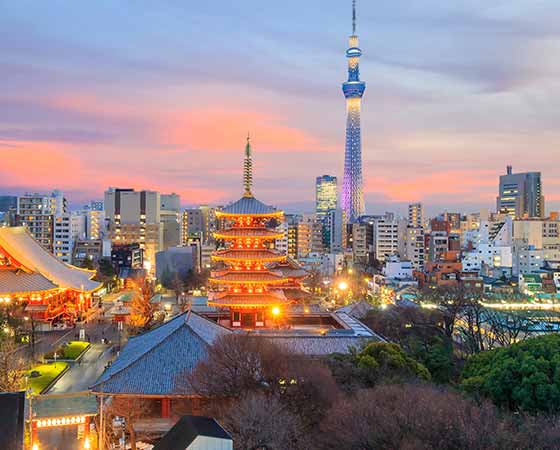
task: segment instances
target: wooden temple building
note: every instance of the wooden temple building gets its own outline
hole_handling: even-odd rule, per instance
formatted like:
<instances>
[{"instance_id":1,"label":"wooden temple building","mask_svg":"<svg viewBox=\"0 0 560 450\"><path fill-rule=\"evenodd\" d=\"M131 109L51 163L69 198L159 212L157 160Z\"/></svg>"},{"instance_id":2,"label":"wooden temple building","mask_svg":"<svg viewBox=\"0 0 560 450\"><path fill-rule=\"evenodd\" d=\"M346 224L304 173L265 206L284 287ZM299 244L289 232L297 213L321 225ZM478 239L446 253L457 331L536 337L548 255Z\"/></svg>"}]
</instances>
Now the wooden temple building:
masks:
<instances>
[{"instance_id":1,"label":"wooden temple building","mask_svg":"<svg viewBox=\"0 0 560 450\"><path fill-rule=\"evenodd\" d=\"M92 294L101 287L101 283L92 280L95 272L66 264L44 249L31 235L25 227L0 227L0 301L4 303L16 302L25 304L25 313L34 319L47 325L55 321L72 322L91 306Z\"/></svg>"},{"instance_id":2,"label":"wooden temple building","mask_svg":"<svg viewBox=\"0 0 560 450\"><path fill-rule=\"evenodd\" d=\"M302 281L307 275L294 260L287 260L287 255L274 250L274 241L283 237L283 233L276 231L276 226L283 216L283 212L256 199L252 193L252 158L250 141L247 137L244 166L244 193L241 199L216 212L216 217L222 221L222 229L214 234L217 241L223 243L223 248L214 252L212 258L216 263L216 269L211 273L208 305L228 311L229 315L219 320L220 324L233 328L257 328L272 327L278 324L285 315L288 305L296 302L304 295Z\"/></svg>"}]
</instances>

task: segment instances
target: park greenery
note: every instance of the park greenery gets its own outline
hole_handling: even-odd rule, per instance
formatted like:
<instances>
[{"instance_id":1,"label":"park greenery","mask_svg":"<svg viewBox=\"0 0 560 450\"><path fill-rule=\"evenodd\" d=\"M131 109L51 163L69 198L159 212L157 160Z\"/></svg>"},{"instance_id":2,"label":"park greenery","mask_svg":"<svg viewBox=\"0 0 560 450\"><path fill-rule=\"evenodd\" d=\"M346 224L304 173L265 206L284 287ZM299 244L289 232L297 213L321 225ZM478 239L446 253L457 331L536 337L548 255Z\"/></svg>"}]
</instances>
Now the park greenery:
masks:
<instances>
[{"instance_id":1,"label":"park greenery","mask_svg":"<svg viewBox=\"0 0 560 450\"><path fill-rule=\"evenodd\" d=\"M489 399L497 405L512 411L524 411L534 413L541 413L556 414L560 413L560 334L549 334L514 344L508 347L503 347L480 353L469 358L462 373L461 380L461 387L471 394Z\"/></svg>"},{"instance_id":2,"label":"park greenery","mask_svg":"<svg viewBox=\"0 0 560 450\"><path fill-rule=\"evenodd\" d=\"M40 394L48 388L68 367L68 363L63 362L42 364L34 366L27 372L28 386L34 394Z\"/></svg>"},{"instance_id":3,"label":"park greenery","mask_svg":"<svg viewBox=\"0 0 560 450\"><path fill-rule=\"evenodd\" d=\"M71 341L62 345L54 351L46 353L44 356L45 359L50 360L55 359L54 355L57 354L57 359L64 360L75 360L81 355L90 347L90 343L82 341Z\"/></svg>"}]
</instances>

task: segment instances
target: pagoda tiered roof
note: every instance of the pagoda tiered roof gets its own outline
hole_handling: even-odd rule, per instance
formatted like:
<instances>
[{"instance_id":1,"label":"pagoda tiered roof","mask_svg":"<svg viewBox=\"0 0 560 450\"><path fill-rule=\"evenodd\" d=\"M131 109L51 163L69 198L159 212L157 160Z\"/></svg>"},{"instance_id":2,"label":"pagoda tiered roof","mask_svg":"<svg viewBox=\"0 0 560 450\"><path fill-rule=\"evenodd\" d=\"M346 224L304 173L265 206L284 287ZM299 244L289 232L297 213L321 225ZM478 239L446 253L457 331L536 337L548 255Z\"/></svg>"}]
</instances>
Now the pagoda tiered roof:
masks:
<instances>
[{"instance_id":1,"label":"pagoda tiered roof","mask_svg":"<svg viewBox=\"0 0 560 450\"><path fill-rule=\"evenodd\" d=\"M252 307L259 308L273 306L281 306L291 303L289 301L281 290L271 290L260 293L249 293L245 292L241 293L223 292L216 292L209 296L208 303L209 305L234 307Z\"/></svg>"},{"instance_id":2,"label":"pagoda tiered roof","mask_svg":"<svg viewBox=\"0 0 560 450\"><path fill-rule=\"evenodd\" d=\"M277 253L276 251L268 249L257 249L253 250L245 249L230 249L220 250L212 254L212 259L216 261L225 261L248 262L252 261L267 262L281 261L285 259L285 255Z\"/></svg>"},{"instance_id":3,"label":"pagoda tiered roof","mask_svg":"<svg viewBox=\"0 0 560 450\"><path fill-rule=\"evenodd\" d=\"M273 239L278 239L283 237L284 233L260 227L256 228L241 228L237 227L224 230L213 233L216 239L225 239L248 238Z\"/></svg>"},{"instance_id":4,"label":"pagoda tiered roof","mask_svg":"<svg viewBox=\"0 0 560 450\"><path fill-rule=\"evenodd\" d=\"M288 282L288 278L282 276L281 274L268 271L263 271L262 273L256 272L242 272L221 271L219 272L213 272L211 277L209 279L210 282L233 284L269 284L284 283Z\"/></svg>"},{"instance_id":5,"label":"pagoda tiered roof","mask_svg":"<svg viewBox=\"0 0 560 450\"><path fill-rule=\"evenodd\" d=\"M268 265L268 269L280 272L284 277L295 278L303 278L309 276L309 272L301 268L299 264L290 257L286 257L285 260Z\"/></svg>"},{"instance_id":6,"label":"pagoda tiered roof","mask_svg":"<svg viewBox=\"0 0 560 450\"><path fill-rule=\"evenodd\" d=\"M258 200L251 195L245 195L240 199L226 206L219 211L215 212L217 217L232 216L270 216L270 217L283 215L283 212L269 205L267 205Z\"/></svg>"}]
</instances>

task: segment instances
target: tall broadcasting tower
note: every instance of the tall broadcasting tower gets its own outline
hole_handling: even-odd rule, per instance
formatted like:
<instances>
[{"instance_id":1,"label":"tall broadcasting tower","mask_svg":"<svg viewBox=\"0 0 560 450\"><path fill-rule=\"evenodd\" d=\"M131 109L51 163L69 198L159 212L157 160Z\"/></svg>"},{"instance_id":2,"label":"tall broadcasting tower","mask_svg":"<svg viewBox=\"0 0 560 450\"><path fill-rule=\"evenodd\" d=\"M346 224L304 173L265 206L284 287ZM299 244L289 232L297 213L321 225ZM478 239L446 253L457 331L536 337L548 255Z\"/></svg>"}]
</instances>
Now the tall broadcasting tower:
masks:
<instances>
[{"instance_id":1,"label":"tall broadcasting tower","mask_svg":"<svg viewBox=\"0 0 560 450\"><path fill-rule=\"evenodd\" d=\"M349 47L345 53L348 60L348 80L342 84L342 89L346 99L347 111L346 138L344 173L343 180L342 205L348 222L353 222L360 216L364 214L363 181L362 176L361 133L360 117L361 107L361 99L365 90L365 82L359 80L359 59L362 53L356 33L356 9L355 0L353 0L352 34L349 38Z\"/></svg>"}]
</instances>

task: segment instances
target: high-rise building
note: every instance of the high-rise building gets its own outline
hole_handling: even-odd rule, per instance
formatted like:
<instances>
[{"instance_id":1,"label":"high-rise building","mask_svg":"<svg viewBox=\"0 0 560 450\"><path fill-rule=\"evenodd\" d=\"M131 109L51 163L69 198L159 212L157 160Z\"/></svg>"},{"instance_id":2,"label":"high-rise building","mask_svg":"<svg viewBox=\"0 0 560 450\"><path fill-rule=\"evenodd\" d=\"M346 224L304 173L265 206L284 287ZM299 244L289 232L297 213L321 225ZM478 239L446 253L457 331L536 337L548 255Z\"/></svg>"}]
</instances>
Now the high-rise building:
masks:
<instances>
[{"instance_id":1,"label":"high-rise building","mask_svg":"<svg viewBox=\"0 0 560 450\"><path fill-rule=\"evenodd\" d=\"M423 271L424 267L425 253L425 248L424 227L412 227L408 226L406 230L405 244L403 253L404 259L410 261L414 270L419 271Z\"/></svg>"},{"instance_id":2,"label":"high-rise building","mask_svg":"<svg viewBox=\"0 0 560 450\"><path fill-rule=\"evenodd\" d=\"M401 219L397 217L392 213L388 212L383 215L377 216L363 216L360 221L366 222L372 225L372 239L373 251L377 260L384 261L391 255L399 255L404 253L404 245L406 234L406 229L407 223L406 219Z\"/></svg>"},{"instance_id":3,"label":"high-rise building","mask_svg":"<svg viewBox=\"0 0 560 450\"><path fill-rule=\"evenodd\" d=\"M16 222L19 225L24 225L41 246L65 262L71 262L72 244L72 239L70 215L68 213L67 201L61 191L56 190L49 194L29 193L19 197L18 196Z\"/></svg>"},{"instance_id":4,"label":"high-rise building","mask_svg":"<svg viewBox=\"0 0 560 450\"><path fill-rule=\"evenodd\" d=\"M297 224L297 259L305 257L312 253L321 253L324 251L323 238L323 221L315 214L304 214L301 221Z\"/></svg>"},{"instance_id":5,"label":"high-rise building","mask_svg":"<svg viewBox=\"0 0 560 450\"><path fill-rule=\"evenodd\" d=\"M337 208L337 180L336 176L324 175L316 178L316 203L315 201L317 215L324 217L329 211Z\"/></svg>"},{"instance_id":6,"label":"high-rise building","mask_svg":"<svg viewBox=\"0 0 560 450\"><path fill-rule=\"evenodd\" d=\"M171 247L175 247L181 245L181 228L180 205L180 196L174 193L170 194L161 194L160 197L161 205L160 217L162 228L162 250L165 250Z\"/></svg>"},{"instance_id":7,"label":"high-rise building","mask_svg":"<svg viewBox=\"0 0 560 450\"><path fill-rule=\"evenodd\" d=\"M422 227L424 226L424 211L422 203L412 203L414 204L409 204L408 209L408 226L415 228Z\"/></svg>"},{"instance_id":8,"label":"high-rise building","mask_svg":"<svg viewBox=\"0 0 560 450\"><path fill-rule=\"evenodd\" d=\"M218 221L216 215L216 208L205 205L199 206L201 207L187 209L183 211L181 221L181 229L182 243L184 246L190 238L197 236L201 238L202 243L206 245L215 243L213 233L218 230Z\"/></svg>"},{"instance_id":9,"label":"high-rise building","mask_svg":"<svg viewBox=\"0 0 560 450\"><path fill-rule=\"evenodd\" d=\"M499 182L499 194L497 198L497 212L508 215L514 218L544 217L545 213L544 197L542 191L541 176L540 172L512 173L512 166L507 166L507 171L506 175L501 175Z\"/></svg>"},{"instance_id":10,"label":"high-rise building","mask_svg":"<svg viewBox=\"0 0 560 450\"><path fill-rule=\"evenodd\" d=\"M342 208L345 212L346 218L350 223L355 222L364 212L363 182L362 173L361 128L361 99L365 90L365 82L360 81L359 70L359 60L362 53L356 33L356 12L354 0L353 7L352 34L349 38L349 47L345 53L348 60L348 80L342 84L342 89L346 99L347 115L344 171L342 193Z\"/></svg>"},{"instance_id":11,"label":"high-rise building","mask_svg":"<svg viewBox=\"0 0 560 450\"><path fill-rule=\"evenodd\" d=\"M104 204L109 236L114 245L139 243L140 248L144 250L144 264L146 269L150 270L155 269L155 253L161 249L163 236L161 221L161 200L159 192L151 191L135 191L131 189L109 188L105 193L105 199Z\"/></svg>"}]
</instances>

